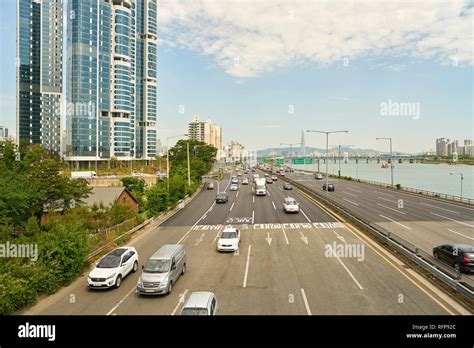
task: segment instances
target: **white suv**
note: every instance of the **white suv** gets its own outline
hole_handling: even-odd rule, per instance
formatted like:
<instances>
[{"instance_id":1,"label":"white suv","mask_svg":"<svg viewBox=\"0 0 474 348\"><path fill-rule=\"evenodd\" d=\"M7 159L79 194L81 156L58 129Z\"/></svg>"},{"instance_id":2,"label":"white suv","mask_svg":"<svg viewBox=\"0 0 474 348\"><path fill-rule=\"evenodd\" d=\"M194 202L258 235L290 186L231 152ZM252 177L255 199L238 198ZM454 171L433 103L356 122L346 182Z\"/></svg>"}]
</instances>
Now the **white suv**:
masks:
<instances>
[{"instance_id":1,"label":"white suv","mask_svg":"<svg viewBox=\"0 0 474 348\"><path fill-rule=\"evenodd\" d=\"M87 281L90 288L101 288L120 287L122 281L129 273L138 271L138 255L136 249L133 247L121 247L116 249L115 249L106 255L98 262L96 264L95 268L89 273Z\"/></svg>"}]
</instances>

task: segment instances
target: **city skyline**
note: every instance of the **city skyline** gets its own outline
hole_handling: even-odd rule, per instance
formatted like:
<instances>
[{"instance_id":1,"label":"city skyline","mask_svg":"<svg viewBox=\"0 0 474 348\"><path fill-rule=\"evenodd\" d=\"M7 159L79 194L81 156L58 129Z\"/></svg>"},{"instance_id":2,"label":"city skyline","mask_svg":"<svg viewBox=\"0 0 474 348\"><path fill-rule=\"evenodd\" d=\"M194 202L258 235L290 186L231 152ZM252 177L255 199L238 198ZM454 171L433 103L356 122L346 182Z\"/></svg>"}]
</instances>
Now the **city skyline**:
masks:
<instances>
[{"instance_id":1,"label":"city skyline","mask_svg":"<svg viewBox=\"0 0 474 348\"><path fill-rule=\"evenodd\" d=\"M158 13L158 68L161 86L158 90L157 133L161 140L183 129L191 116L197 113L209 116L225 130L225 142L236 138L250 150L276 146L270 138L277 137L283 142L299 141L301 130L319 127L323 130L331 130L343 125L350 133L335 136L334 141L354 144L358 147L386 151L374 138L389 135L394 139L394 150L413 153L433 149L433 140L445 136L460 139L472 139L472 83L469 72L472 68L472 6L468 1L449 4L435 2L431 12L417 4L389 3L387 7L375 6L368 12L362 3L352 6L347 12L337 5L330 7L332 22L322 21L328 26L319 34L307 21L308 15L321 16L327 10L316 3L306 6L296 4L280 8L272 3L263 1L251 9L253 24L238 15L245 5L241 4L229 8L223 17L223 7L217 4L210 11L206 2L186 5L171 1L161 1ZM1 122L15 133L14 74L10 72L15 63L15 44L9 35L14 32L15 24L11 17L15 12L15 1L7 0L3 13L2 49L5 53L2 57L0 101L3 112ZM322 147L325 139L316 135L308 135L305 140L308 146ZM305 28L314 34L299 44L292 41ZM290 38L273 23L291 22ZM375 49L377 39L390 28L394 34ZM210 36L208 24L214 21L220 30L216 37ZM289 51L275 43L270 33L280 36L283 44L291 46ZM323 34L329 31L338 33L331 46ZM229 23L234 25L235 35L228 36L224 29ZM257 54L269 67L263 68L260 62L250 59ZM254 35L245 35L247 26L256 30ZM369 23L365 27L357 16L365 11L362 17ZM387 19L389 28L382 29L381 19ZM367 32L374 36L365 41L361 39ZM354 24L349 30L345 25L346 21ZM415 14L424 27L413 20ZM268 62L269 53L276 58ZM369 27L379 29L373 34ZM406 33L412 30L412 35L407 38ZM268 44L258 46L258 41ZM428 37L440 37L430 41ZM263 31L266 22L268 31Z\"/></svg>"}]
</instances>

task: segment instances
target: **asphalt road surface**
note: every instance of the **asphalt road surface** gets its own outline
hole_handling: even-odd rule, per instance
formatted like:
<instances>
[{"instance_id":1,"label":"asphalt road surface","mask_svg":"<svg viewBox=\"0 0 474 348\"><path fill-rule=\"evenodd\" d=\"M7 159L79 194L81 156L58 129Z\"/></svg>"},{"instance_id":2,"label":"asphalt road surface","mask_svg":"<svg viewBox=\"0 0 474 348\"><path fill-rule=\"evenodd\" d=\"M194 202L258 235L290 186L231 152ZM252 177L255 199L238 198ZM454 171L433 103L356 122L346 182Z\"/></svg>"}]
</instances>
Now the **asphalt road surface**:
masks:
<instances>
[{"instance_id":1,"label":"asphalt road surface","mask_svg":"<svg viewBox=\"0 0 474 348\"><path fill-rule=\"evenodd\" d=\"M254 197L252 186L239 184L239 190L230 192L228 188L229 175L219 183L220 191L228 190L229 202L215 205L214 200L218 188L202 191L184 208L158 227L151 228L143 232L129 243L138 250L140 264L139 271L126 277L119 289L101 290L89 290L86 284L87 270L69 286L42 300L23 314L29 314L128 315L132 314L159 315L179 314L184 301L193 291L212 291L217 295L221 314L302 314L469 314L469 312L369 239L353 228L337 221L331 213L325 211L302 192L283 190L281 180L267 186L269 195ZM135 290L141 266L162 244L183 243L187 253L187 271L176 283L170 295L147 297L138 295ZM240 228L242 237L239 253L219 253L216 249L217 236L227 224ZM282 206L283 198L289 194L299 201L301 210L298 214L285 214ZM347 252L339 253L343 248Z\"/></svg>"},{"instance_id":2,"label":"asphalt road surface","mask_svg":"<svg viewBox=\"0 0 474 348\"><path fill-rule=\"evenodd\" d=\"M427 197L357 182L330 178L329 182L335 183L335 192L326 192L330 198L361 216L417 247L430 255L434 246L453 243L460 243L474 245L474 208ZM316 180L312 174L294 173L286 173L287 177L307 187L325 194L322 187L326 180ZM473 280L474 275L464 275Z\"/></svg>"}]
</instances>

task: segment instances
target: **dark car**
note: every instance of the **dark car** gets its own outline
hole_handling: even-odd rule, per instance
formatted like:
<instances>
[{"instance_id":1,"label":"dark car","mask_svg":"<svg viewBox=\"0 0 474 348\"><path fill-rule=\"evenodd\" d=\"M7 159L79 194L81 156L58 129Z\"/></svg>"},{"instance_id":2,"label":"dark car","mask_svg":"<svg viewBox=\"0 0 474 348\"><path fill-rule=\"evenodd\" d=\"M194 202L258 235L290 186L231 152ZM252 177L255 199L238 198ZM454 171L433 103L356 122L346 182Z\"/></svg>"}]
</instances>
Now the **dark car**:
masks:
<instances>
[{"instance_id":1,"label":"dark car","mask_svg":"<svg viewBox=\"0 0 474 348\"><path fill-rule=\"evenodd\" d=\"M434 258L442 261L454 267L457 271L469 273L474 273L474 246L466 244L445 244L433 248L433 254Z\"/></svg>"},{"instance_id":2,"label":"dark car","mask_svg":"<svg viewBox=\"0 0 474 348\"><path fill-rule=\"evenodd\" d=\"M267 177L266 179L266 183L268 184L272 184L273 183L273 179L271 177Z\"/></svg>"},{"instance_id":3,"label":"dark car","mask_svg":"<svg viewBox=\"0 0 474 348\"><path fill-rule=\"evenodd\" d=\"M218 193L216 196L215 201L217 203L226 203L228 201L228 197L227 193L223 192L222 193Z\"/></svg>"},{"instance_id":4,"label":"dark car","mask_svg":"<svg viewBox=\"0 0 474 348\"><path fill-rule=\"evenodd\" d=\"M293 187L292 186L290 183L286 183L283 187L284 190L292 190Z\"/></svg>"},{"instance_id":5,"label":"dark car","mask_svg":"<svg viewBox=\"0 0 474 348\"><path fill-rule=\"evenodd\" d=\"M327 189L326 186L326 184L323 185L323 190L326 191L335 191L335 187L334 184L330 183L327 185Z\"/></svg>"}]
</instances>

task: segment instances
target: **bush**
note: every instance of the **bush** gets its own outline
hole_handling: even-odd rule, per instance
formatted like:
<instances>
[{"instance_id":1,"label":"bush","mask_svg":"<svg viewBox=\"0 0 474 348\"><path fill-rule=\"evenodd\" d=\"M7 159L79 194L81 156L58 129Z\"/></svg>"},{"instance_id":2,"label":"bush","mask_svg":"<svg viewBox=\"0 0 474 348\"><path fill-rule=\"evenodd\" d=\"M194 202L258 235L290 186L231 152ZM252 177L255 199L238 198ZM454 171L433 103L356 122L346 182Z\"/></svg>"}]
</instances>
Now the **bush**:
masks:
<instances>
[{"instance_id":1,"label":"bush","mask_svg":"<svg viewBox=\"0 0 474 348\"><path fill-rule=\"evenodd\" d=\"M170 205L170 196L167 190L166 185L160 183L154 186L146 192L147 202L147 209L151 214L156 216L161 212L166 210Z\"/></svg>"},{"instance_id":2,"label":"bush","mask_svg":"<svg viewBox=\"0 0 474 348\"><path fill-rule=\"evenodd\" d=\"M17 278L8 273L2 273L0 276L0 314L6 315L14 313L19 308L35 303L36 299L36 292L29 284L30 280L28 279Z\"/></svg>"},{"instance_id":3,"label":"bush","mask_svg":"<svg viewBox=\"0 0 474 348\"><path fill-rule=\"evenodd\" d=\"M401 185L399 184L397 184L395 185L396 189L401 189Z\"/></svg>"}]
</instances>

